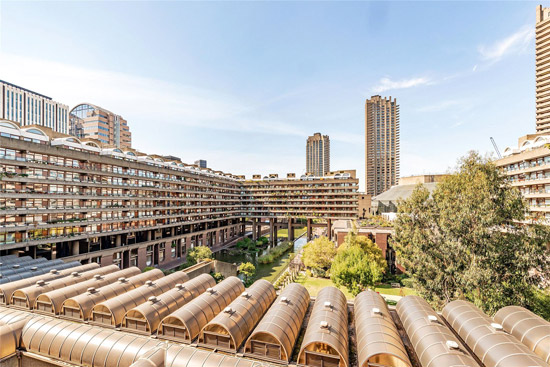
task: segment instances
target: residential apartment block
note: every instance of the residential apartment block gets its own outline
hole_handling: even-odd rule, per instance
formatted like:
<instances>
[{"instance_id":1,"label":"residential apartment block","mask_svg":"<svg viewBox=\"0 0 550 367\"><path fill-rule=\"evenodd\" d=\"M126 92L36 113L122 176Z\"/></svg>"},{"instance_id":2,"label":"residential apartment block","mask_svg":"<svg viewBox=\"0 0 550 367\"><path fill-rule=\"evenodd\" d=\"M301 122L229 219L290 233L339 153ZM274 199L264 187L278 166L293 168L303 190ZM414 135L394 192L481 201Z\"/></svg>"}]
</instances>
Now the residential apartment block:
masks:
<instances>
[{"instance_id":1,"label":"residential apartment block","mask_svg":"<svg viewBox=\"0 0 550 367\"><path fill-rule=\"evenodd\" d=\"M69 106L52 100L53 99L41 94L4 81L0 81L0 119L5 119L17 122L22 126L34 125L38 125L46 127L63 134L68 134L69 130Z\"/></svg>"},{"instance_id":2,"label":"residential apartment block","mask_svg":"<svg viewBox=\"0 0 550 367\"><path fill-rule=\"evenodd\" d=\"M399 121L399 106L395 99L387 98L377 95L366 100L365 109L365 190L368 195L375 196L382 193L398 183L400 168L400 144Z\"/></svg>"},{"instance_id":3,"label":"residential apartment block","mask_svg":"<svg viewBox=\"0 0 550 367\"><path fill-rule=\"evenodd\" d=\"M540 4L536 9L535 42L536 74L536 132L545 132L550 131L550 8L543 8Z\"/></svg>"},{"instance_id":4,"label":"residential apartment block","mask_svg":"<svg viewBox=\"0 0 550 367\"><path fill-rule=\"evenodd\" d=\"M306 147L306 169L307 173L320 177L323 176L330 171L330 141L329 136L316 133L314 135L308 137Z\"/></svg>"},{"instance_id":5,"label":"residential apartment block","mask_svg":"<svg viewBox=\"0 0 550 367\"><path fill-rule=\"evenodd\" d=\"M123 149L131 148L131 134L126 120L119 115L113 113L101 107L91 104L85 103L75 106L70 112L70 134L79 138L89 138L98 140L102 143Z\"/></svg>"},{"instance_id":6,"label":"residential apartment block","mask_svg":"<svg viewBox=\"0 0 550 367\"><path fill-rule=\"evenodd\" d=\"M536 61L536 133L523 136L519 138L517 148L508 147L504 151L503 158L497 160L496 164L508 177L512 185L518 188L526 199L529 206L529 213L528 220L550 222L550 151L549 147L550 141L550 8L544 8L539 5L536 9L536 23L535 27L536 43L535 53Z\"/></svg>"},{"instance_id":7,"label":"residential apartment block","mask_svg":"<svg viewBox=\"0 0 550 367\"><path fill-rule=\"evenodd\" d=\"M0 122L0 166L2 174L0 182L0 254L19 252L33 256L117 265L121 267L158 265L166 268L183 262L188 249L197 245L216 247L245 234L247 226L252 229L255 238L268 228L274 241L273 229L282 226L291 228L300 220L309 225L309 236L314 225L330 226L333 219L352 219L357 217L357 179L348 172L335 172L329 177L305 177L281 179L273 175L247 180L243 177L200 168L154 155L147 155L131 149L102 148L100 143L88 138L79 139L34 125L23 127L5 120Z\"/></svg>"}]
</instances>

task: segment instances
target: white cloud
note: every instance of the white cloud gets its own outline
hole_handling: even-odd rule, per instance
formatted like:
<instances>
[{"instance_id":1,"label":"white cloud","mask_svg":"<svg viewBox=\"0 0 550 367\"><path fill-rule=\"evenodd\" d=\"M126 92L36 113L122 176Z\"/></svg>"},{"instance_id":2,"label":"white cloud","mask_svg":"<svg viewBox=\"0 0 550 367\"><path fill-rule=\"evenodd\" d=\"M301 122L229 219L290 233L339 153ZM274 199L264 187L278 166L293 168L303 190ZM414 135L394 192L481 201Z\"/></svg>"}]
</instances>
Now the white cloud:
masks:
<instances>
[{"instance_id":1,"label":"white cloud","mask_svg":"<svg viewBox=\"0 0 550 367\"><path fill-rule=\"evenodd\" d=\"M535 31L533 26L524 26L514 33L507 37L499 40L489 45L479 45L478 50L482 59L491 63L497 62L507 55L520 53L524 51L532 40L535 38Z\"/></svg>"},{"instance_id":2,"label":"white cloud","mask_svg":"<svg viewBox=\"0 0 550 367\"><path fill-rule=\"evenodd\" d=\"M403 79L394 81L389 78L384 78L380 79L379 84L372 89L374 93L381 93L390 90L403 89L415 87L423 85L427 85L433 83L433 81L426 77L419 77L415 78Z\"/></svg>"}]
</instances>

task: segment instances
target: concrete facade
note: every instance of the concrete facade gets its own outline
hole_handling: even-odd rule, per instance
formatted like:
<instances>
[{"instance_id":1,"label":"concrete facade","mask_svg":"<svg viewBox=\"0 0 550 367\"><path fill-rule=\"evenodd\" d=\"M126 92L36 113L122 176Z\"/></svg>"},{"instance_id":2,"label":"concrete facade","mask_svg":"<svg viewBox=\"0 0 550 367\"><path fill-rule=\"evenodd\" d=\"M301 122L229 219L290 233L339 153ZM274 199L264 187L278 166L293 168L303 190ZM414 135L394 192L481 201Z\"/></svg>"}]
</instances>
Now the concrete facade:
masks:
<instances>
[{"instance_id":1,"label":"concrete facade","mask_svg":"<svg viewBox=\"0 0 550 367\"><path fill-rule=\"evenodd\" d=\"M550 8L543 8L540 4L536 9L535 41L536 67L536 132L546 132L550 131Z\"/></svg>"},{"instance_id":2,"label":"concrete facade","mask_svg":"<svg viewBox=\"0 0 550 367\"><path fill-rule=\"evenodd\" d=\"M365 192L371 196L375 196L389 189L398 183L400 171L400 125L399 106L395 99L382 97L377 95L366 100L365 109Z\"/></svg>"},{"instance_id":3,"label":"concrete facade","mask_svg":"<svg viewBox=\"0 0 550 367\"><path fill-rule=\"evenodd\" d=\"M306 172L320 178L330 171L330 139L328 135L322 135L318 132L313 135L308 137L306 147Z\"/></svg>"}]
</instances>

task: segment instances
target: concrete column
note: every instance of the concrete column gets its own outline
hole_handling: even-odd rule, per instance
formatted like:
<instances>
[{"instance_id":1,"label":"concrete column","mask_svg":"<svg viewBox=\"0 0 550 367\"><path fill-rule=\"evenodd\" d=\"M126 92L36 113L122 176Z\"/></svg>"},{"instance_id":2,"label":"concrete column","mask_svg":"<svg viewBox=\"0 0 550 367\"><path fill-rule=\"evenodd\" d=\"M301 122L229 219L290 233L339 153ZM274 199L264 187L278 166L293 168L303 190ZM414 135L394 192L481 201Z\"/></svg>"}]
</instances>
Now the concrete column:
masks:
<instances>
[{"instance_id":1,"label":"concrete column","mask_svg":"<svg viewBox=\"0 0 550 367\"><path fill-rule=\"evenodd\" d=\"M330 240L332 237L331 231L332 227L332 224L331 219L327 219L327 236Z\"/></svg>"},{"instance_id":2,"label":"concrete column","mask_svg":"<svg viewBox=\"0 0 550 367\"><path fill-rule=\"evenodd\" d=\"M74 240L71 246L71 255L78 255L79 253L79 242L77 239L75 242Z\"/></svg>"},{"instance_id":3,"label":"concrete column","mask_svg":"<svg viewBox=\"0 0 550 367\"><path fill-rule=\"evenodd\" d=\"M257 239L261 237L262 235L262 227L261 220L260 218L257 228L257 233L256 237Z\"/></svg>"},{"instance_id":4,"label":"concrete column","mask_svg":"<svg viewBox=\"0 0 550 367\"><path fill-rule=\"evenodd\" d=\"M152 231L150 230L148 231L147 232L147 241L151 241L152 239Z\"/></svg>"},{"instance_id":5,"label":"concrete column","mask_svg":"<svg viewBox=\"0 0 550 367\"><path fill-rule=\"evenodd\" d=\"M269 218L270 228L270 234L269 239L271 244L276 244L277 242L277 233L276 218L271 218L270 220Z\"/></svg>"},{"instance_id":6,"label":"concrete column","mask_svg":"<svg viewBox=\"0 0 550 367\"><path fill-rule=\"evenodd\" d=\"M115 243L116 247L120 247L122 243L122 237L119 233L119 235L116 235L115 239Z\"/></svg>"},{"instance_id":7,"label":"concrete column","mask_svg":"<svg viewBox=\"0 0 550 367\"><path fill-rule=\"evenodd\" d=\"M294 233L293 222L292 218L289 217L288 220L288 240L290 241L294 241Z\"/></svg>"},{"instance_id":8,"label":"concrete column","mask_svg":"<svg viewBox=\"0 0 550 367\"><path fill-rule=\"evenodd\" d=\"M312 240L312 219L308 218L307 221L307 240L308 242Z\"/></svg>"},{"instance_id":9,"label":"concrete column","mask_svg":"<svg viewBox=\"0 0 550 367\"><path fill-rule=\"evenodd\" d=\"M258 227L257 220L255 217L253 220L252 218L253 223L252 224L252 240L256 241L258 239L257 232L258 232L257 227Z\"/></svg>"}]
</instances>

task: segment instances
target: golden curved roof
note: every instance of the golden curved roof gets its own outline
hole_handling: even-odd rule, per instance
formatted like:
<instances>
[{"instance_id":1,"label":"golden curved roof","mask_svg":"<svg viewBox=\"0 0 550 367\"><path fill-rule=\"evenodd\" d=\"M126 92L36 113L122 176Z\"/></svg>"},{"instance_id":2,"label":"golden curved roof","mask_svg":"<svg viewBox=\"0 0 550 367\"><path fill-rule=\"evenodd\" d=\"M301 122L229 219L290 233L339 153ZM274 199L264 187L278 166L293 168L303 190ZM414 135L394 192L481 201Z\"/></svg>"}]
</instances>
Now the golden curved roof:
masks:
<instances>
[{"instance_id":1,"label":"golden curved roof","mask_svg":"<svg viewBox=\"0 0 550 367\"><path fill-rule=\"evenodd\" d=\"M38 281L34 284L30 286L16 290L12 296L11 305L19 308L32 309L34 308L37 297L43 293L58 289L72 286L90 279L97 275L103 275L118 270L116 264L104 267L96 268L82 273L74 271L68 276L53 280L47 281Z\"/></svg>"},{"instance_id":2,"label":"golden curved roof","mask_svg":"<svg viewBox=\"0 0 550 367\"><path fill-rule=\"evenodd\" d=\"M358 360L359 367L368 367L372 364L376 364L391 367L411 367L411 363L396 326L392 319L384 298L374 291L365 291L357 295L354 301L354 312L356 336Z\"/></svg>"},{"instance_id":3,"label":"golden curved roof","mask_svg":"<svg viewBox=\"0 0 550 367\"><path fill-rule=\"evenodd\" d=\"M99 323L103 326L107 325L115 327L120 325L124 316L127 311L144 303L151 297L157 296L169 290L179 283L189 280L189 276L184 271L179 271L155 280L148 280L141 286L95 305L92 309L90 318L92 322Z\"/></svg>"},{"instance_id":4,"label":"golden curved roof","mask_svg":"<svg viewBox=\"0 0 550 367\"><path fill-rule=\"evenodd\" d=\"M114 265L118 271L103 275L95 275L89 280L67 287L58 289L43 293L36 298L35 307L35 311L40 313L56 315L60 313L62 308L63 302L67 299L86 292L90 288L98 289L114 282L121 277L128 278L140 274L141 272L138 267L133 267L122 270L118 270L118 266Z\"/></svg>"},{"instance_id":5,"label":"golden curved roof","mask_svg":"<svg viewBox=\"0 0 550 367\"><path fill-rule=\"evenodd\" d=\"M236 277L232 276L227 278L198 297L184 306L163 319L158 329L158 336L162 338L186 342L189 343L198 336L203 327L245 290L242 281Z\"/></svg>"},{"instance_id":6,"label":"golden curved roof","mask_svg":"<svg viewBox=\"0 0 550 367\"><path fill-rule=\"evenodd\" d=\"M44 317L43 319L27 323L22 332L22 345L30 352L81 366L94 367L104 367L109 366L128 367L147 351L159 346L161 342L140 336L127 334L112 330L74 322Z\"/></svg>"},{"instance_id":7,"label":"golden curved roof","mask_svg":"<svg viewBox=\"0 0 550 367\"><path fill-rule=\"evenodd\" d=\"M456 332L465 342L486 367L528 366L531 367L548 367L545 361L535 354L526 346L521 343L514 337L503 330L501 325L493 322L494 321L471 303L463 300L449 302L442 310L442 315Z\"/></svg>"},{"instance_id":8,"label":"golden curved roof","mask_svg":"<svg viewBox=\"0 0 550 367\"><path fill-rule=\"evenodd\" d=\"M276 297L275 289L271 283L263 279L256 281L220 313L205 326L204 326L199 335L198 342L201 346L212 347L204 333L210 333L225 334L230 336L231 343L227 349L236 352L237 350L270 306Z\"/></svg>"},{"instance_id":9,"label":"golden curved roof","mask_svg":"<svg viewBox=\"0 0 550 367\"><path fill-rule=\"evenodd\" d=\"M313 307L302 343L298 358L298 365L306 365L307 359L306 354L317 355L328 355L339 360L339 367L348 367L348 311L346 298L340 290L334 287L325 287L318 293Z\"/></svg>"},{"instance_id":10,"label":"golden curved roof","mask_svg":"<svg viewBox=\"0 0 550 367\"><path fill-rule=\"evenodd\" d=\"M309 305L310 297L305 287L297 283L291 283L284 289L279 297L278 297L249 337L245 344L245 353L256 357L260 357L254 352L252 343L255 341L262 342L267 342L271 344L277 344L281 347L280 354L280 358L274 358L283 361L289 361L292 355L292 351L299 334L307 309Z\"/></svg>"},{"instance_id":11,"label":"golden curved roof","mask_svg":"<svg viewBox=\"0 0 550 367\"><path fill-rule=\"evenodd\" d=\"M172 346L166 349L164 363L164 367L237 367L263 367L265 364L255 361L235 357L216 353L208 351L196 349L188 347L176 346Z\"/></svg>"},{"instance_id":12,"label":"golden curved roof","mask_svg":"<svg viewBox=\"0 0 550 367\"><path fill-rule=\"evenodd\" d=\"M515 337L550 365L550 322L543 319L532 312L520 306L507 306L499 310L493 318L497 323L501 324L506 331Z\"/></svg>"},{"instance_id":13,"label":"golden curved roof","mask_svg":"<svg viewBox=\"0 0 550 367\"><path fill-rule=\"evenodd\" d=\"M423 367L452 367L459 366L478 367L478 364L462 345L451 330L446 326L445 322L432 308L425 300L417 296L406 296L397 303L396 310L406 332ZM453 348L449 348L450 344Z\"/></svg>"},{"instance_id":14,"label":"golden curved roof","mask_svg":"<svg viewBox=\"0 0 550 367\"><path fill-rule=\"evenodd\" d=\"M178 284L172 289L142 304L127 311L122 321L122 328L128 331L139 332L150 334L156 331L162 319L183 306L206 291L207 289L216 285L214 278L208 274L202 274L197 277L190 280L182 284Z\"/></svg>"},{"instance_id":15,"label":"golden curved roof","mask_svg":"<svg viewBox=\"0 0 550 367\"><path fill-rule=\"evenodd\" d=\"M73 272L84 272L99 268L99 264L93 263L70 268L60 271L52 270L47 273L28 278L18 280L0 285L0 304L10 304L12 295L16 290L30 286L34 284L39 280L48 281L64 277L69 275Z\"/></svg>"},{"instance_id":16,"label":"golden curved roof","mask_svg":"<svg viewBox=\"0 0 550 367\"><path fill-rule=\"evenodd\" d=\"M93 307L97 304L141 286L148 280L155 280L164 276L163 272L157 269L155 269L127 278L121 278L116 282L102 287L98 289L90 289L86 292L77 296L69 298L63 302L62 311L62 315L67 318L85 321L89 319Z\"/></svg>"}]
</instances>

